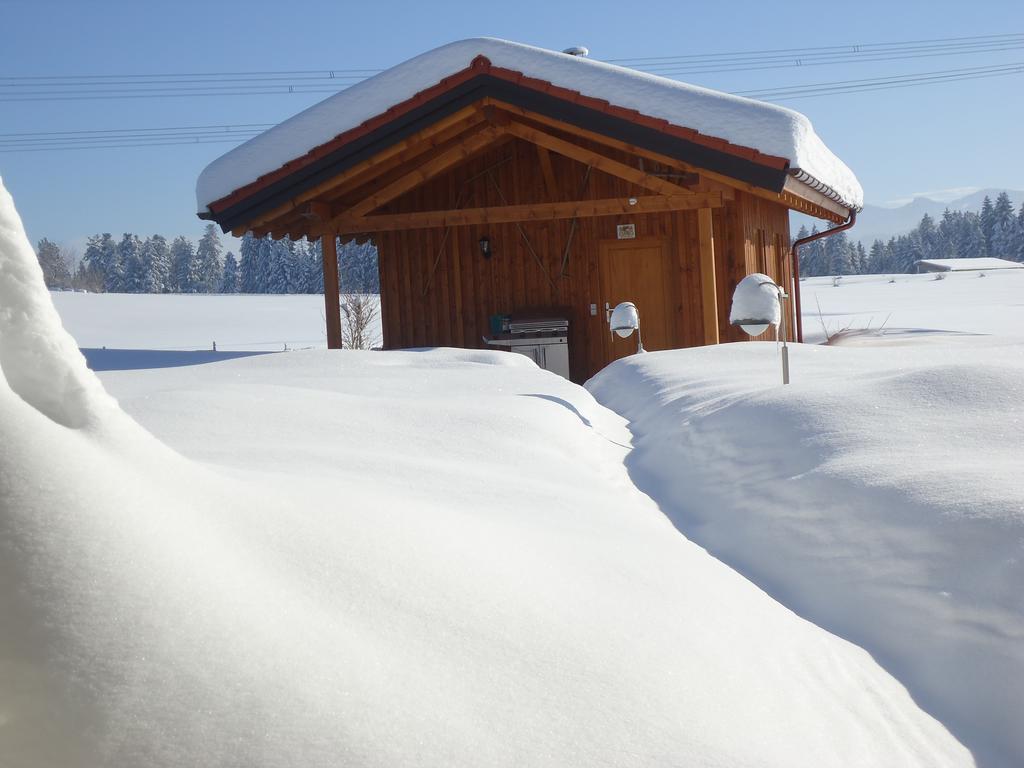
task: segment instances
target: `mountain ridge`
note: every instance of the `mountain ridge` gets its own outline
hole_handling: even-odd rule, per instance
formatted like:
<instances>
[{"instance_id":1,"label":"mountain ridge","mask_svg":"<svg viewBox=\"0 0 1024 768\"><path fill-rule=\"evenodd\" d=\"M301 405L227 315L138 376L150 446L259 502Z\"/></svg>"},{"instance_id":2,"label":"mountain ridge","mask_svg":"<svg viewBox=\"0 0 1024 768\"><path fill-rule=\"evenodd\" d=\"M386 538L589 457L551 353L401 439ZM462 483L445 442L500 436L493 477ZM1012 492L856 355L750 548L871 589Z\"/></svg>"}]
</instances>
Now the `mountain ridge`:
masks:
<instances>
[{"instance_id":1,"label":"mountain ridge","mask_svg":"<svg viewBox=\"0 0 1024 768\"><path fill-rule=\"evenodd\" d=\"M979 212L986 195L993 200L1004 190L1010 197L1016 211L1024 201L1024 190L996 188L983 188L949 201L936 200L925 196L916 196L905 204L894 207L867 204L858 215L857 223L849 233L851 240L860 240L867 249L875 239L887 241L892 237L904 234L915 228L926 213L938 221L945 209ZM824 222L801 214L794 214L792 222L794 236L801 226L822 228Z\"/></svg>"}]
</instances>

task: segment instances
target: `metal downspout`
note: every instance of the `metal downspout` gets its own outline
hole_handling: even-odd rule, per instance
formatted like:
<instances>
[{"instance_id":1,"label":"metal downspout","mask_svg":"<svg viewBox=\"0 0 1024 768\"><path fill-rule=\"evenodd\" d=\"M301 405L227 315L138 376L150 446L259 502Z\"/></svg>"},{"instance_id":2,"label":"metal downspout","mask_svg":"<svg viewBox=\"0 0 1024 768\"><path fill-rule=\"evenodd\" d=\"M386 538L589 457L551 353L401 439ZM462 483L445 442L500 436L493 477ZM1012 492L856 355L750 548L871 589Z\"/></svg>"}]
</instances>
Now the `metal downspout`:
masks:
<instances>
[{"instance_id":1,"label":"metal downspout","mask_svg":"<svg viewBox=\"0 0 1024 768\"><path fill-rule=\"evenodd\" d=\"M799 282L800 278L799 267L799 249L804 245L812 241L827 237L849 229L856 223L857 211L851 209L848 221L837 227L825 230L794 241L791 250L794 284L793 291L795 300L794 304L797 335L797 342L803 343L801 303Z\"/></svg>"}]
</instances>

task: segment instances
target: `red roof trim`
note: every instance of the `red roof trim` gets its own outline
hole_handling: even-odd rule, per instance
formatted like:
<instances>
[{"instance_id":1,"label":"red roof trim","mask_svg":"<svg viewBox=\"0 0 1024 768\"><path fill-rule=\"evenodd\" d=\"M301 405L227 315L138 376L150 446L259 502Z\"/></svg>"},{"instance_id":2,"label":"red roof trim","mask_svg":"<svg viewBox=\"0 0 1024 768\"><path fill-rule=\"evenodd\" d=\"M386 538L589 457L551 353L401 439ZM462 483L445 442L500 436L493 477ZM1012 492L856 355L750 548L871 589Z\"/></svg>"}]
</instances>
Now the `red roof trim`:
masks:
<instances>
[{"instance_id":1,"label":"red roof trim","mask_svg":"<svg viewBox=\"0 0 1024 768\"><path fill-rule=\"evenodd\" d=\"M693 129L672 124L666 120L647 116L636 110L613 105L606 100L588 96L546 81L526 76L521 72L493 66L485 56L479 55L472 60L469 67L443 79L435 85L420 92L380 114L318 146L219 199L209 204L208 208L215 213L234 205L252 194L397 118L411 110L474 77L483 73L592 109L606 113L713 149L731 154L762 165L781 170L787 169L789 161L785 158L769 155L749 147L733 144L723 139L702 134Z\"/></svg>"}]
</instances>

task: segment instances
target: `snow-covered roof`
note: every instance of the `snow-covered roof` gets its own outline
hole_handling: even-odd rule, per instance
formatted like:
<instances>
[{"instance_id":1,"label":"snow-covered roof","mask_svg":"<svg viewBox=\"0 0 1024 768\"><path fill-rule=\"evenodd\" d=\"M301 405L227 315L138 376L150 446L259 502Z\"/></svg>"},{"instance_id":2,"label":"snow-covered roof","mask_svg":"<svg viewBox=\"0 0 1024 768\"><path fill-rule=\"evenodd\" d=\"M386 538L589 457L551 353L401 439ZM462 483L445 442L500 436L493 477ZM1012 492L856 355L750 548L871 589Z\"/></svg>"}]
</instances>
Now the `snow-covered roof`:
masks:
<instances>
[{"instance_id":1,"label":"snow-covered roof","mask_svg":"<svg viewBox=\"0 0 1024 768\"><path fill-rule=\"evenodd\" d=\"M800 180L833 193L847 206L859 209L863 203L863 191L853 172L826 147L804 115L783 107L728 94L607 63L494 38L477 38L454 42L415 57L332 96L233 149L207 166L197 181L198 210L204 214L212 204L259 178L424 91L450 76L468 68L475 57L484 55L494 66L512 70L620 107L769 155L787 159L792 173Z\"/></svg>"},{"instance_id":2,"label":"snow-covered roof","mask_svg":"<svg viewBox=\"0 0 1024 768\"><path fill-rule=\"evenodd\" d=\"M994 257L978 257L972 258L926 259L917 261L916 264L932 267L934 271L970 271L1014 268L1018 269L1024 268L1024 264Z\"/></svg>"}]
</instances>

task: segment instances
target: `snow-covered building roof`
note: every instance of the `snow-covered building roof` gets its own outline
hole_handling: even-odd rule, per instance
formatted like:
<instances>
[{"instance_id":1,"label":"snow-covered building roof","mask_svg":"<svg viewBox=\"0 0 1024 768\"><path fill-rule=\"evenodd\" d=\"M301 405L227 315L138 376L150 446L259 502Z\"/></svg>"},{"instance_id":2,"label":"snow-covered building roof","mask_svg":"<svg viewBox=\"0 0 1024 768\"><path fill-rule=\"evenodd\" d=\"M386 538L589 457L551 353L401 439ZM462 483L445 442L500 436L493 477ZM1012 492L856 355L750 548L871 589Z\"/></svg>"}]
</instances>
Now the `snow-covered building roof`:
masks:
<instances>
[{"instance_id":1,"label":"snow-covered building roof","mask_svg":"<svg viewBox=\"0 0 1024 768\"><path fill-rule=\"evenodd\" d=\"M1024 264L995 257L977 257L972 258L926 259L915 262L919 272L937 272L970 271L1002 269L1019 269L1024 268Z\"/></svg>"},{"instance_id":2,"label":"snow-covered building roof","mask_svg":"<svg viewBox=\"0 0 1024 768\"><path fill-rule=\"evenodd\" d=\"M618 118L641 123L690 143L702 153L755 171L750 183L782 192L780 177L816 193L848 209L859 210L863 202L863 191L853 172L819 139L807 117L793 110L582 57L492 38L476 38L451 43L413 58L330 97L243 144L208 165L197 181L197 200L200 216L229 207L334 151L340 142L349 145L389 116L409 113L430 94L474 67L552 97L581 103ZM765 170L759 182L756 168ZM721 172L730 175L727 162Z\"/></svg>"}]
</instances>

